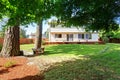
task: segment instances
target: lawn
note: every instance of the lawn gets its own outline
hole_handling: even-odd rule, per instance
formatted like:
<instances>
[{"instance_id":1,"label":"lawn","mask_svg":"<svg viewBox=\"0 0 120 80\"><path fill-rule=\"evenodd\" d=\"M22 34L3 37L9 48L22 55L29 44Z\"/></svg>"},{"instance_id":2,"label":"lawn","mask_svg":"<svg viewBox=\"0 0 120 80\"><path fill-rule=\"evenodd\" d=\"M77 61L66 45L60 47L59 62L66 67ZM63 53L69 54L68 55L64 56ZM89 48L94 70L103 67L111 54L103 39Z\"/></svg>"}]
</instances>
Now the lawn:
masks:
<instances>
[{"instance_id":1,"label":"lawn","mask_svg":"<svg viewBox=\"0 0 120 80\"><path fill-rule=\"evenodd\" d=\"M73 60L65 61L65 60L59 63L56 63L55 66L51 67L50 69L46 71L44 75L45 75L45 80L120 80L120 45L118 44L114 44L96 45L98 44L93 45L75 44L66 44L64 45L53 45L45 46L45 55L39 56L39 58L51 59L51 58L56 61L60 58L63 57L64 59L69 58L69 59L76 58ZM21 49L25 49L29 51L33 46L32 44L28 45L21 45ZM23 47L26 46L28 47Z\"/></svg>"},{"instance_id":2,"label":"lawn","mask_svg":"<svg viewBox=\"0 0 120 80\"><path fill-rule=\"evenodd\" d=\"M61 45L49 45L45 46L45 51L44 55L47 56L73 56L88 55L95 55L93 54L100 53L102 49L103 50L108 46L106 45L91 45L77 44L69 44L65 45L67 44L63 44ZM28 44L26 45L22 45L20 46L21 50L28 51L28 52L32 52L32 48L35 46L32 44Z\"/></svg>"}]
</instances>

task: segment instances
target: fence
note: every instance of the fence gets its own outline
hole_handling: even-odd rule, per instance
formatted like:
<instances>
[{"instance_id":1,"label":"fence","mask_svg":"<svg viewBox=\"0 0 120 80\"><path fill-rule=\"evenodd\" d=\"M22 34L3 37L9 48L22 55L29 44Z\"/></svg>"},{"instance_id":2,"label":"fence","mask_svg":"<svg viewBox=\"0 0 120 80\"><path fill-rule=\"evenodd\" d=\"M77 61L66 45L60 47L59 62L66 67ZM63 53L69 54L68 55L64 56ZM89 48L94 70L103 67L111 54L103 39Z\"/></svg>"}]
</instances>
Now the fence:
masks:
<instances>
[{"instance_id":1,"label":"fence","mask_svg":"<svg viewBox=\"0 0 120 80\"><path fill-rule=\"evenodd\" d=\"M32 44L33 43L33 39L23 38L20 39L20 44ZM4 38L0 38L0 44L3 44Z\"/></svg>"},{"instance_id":2,"label":"fence","mask_svg":"<svg viewBox=\"0 0 120 80\"><path fill-rule=\"evenodd\" d=\"M20 40L20 44L32 44L33 43L33 39L21 38Z\"/></svg>"},{"instance_id":3,"label":"fence","mask_svg":"<svg viewBox=\"0 0 120 80\"><path fill-rule=\"evenodd\" d=\"M4 39L2 38L0 38L0 44L3 44Z\"/></svg>"},{"instance_id":4,"label":"fence","mask_svg":"<svg viewBox=\"0 0 120 80\"><path fill-rule=\"evenodd\" d=\"M22 38L20 40L20 44L31 44L35 42L35 39ZM3 44L4 39L2 38L0 38L0 44ZM43 41L48 41L48 39L44 38L43 37Z\"/></svg>"},{"instance_id":5,"label":"fence","mask_svg":"<svg viewBox=\"0 0 120 80\"><path fill-rule=\"evenodd\" d=\"M120 43L120 38L110 38L109 41L111 43Z\"/></svg>"}]
</instances>

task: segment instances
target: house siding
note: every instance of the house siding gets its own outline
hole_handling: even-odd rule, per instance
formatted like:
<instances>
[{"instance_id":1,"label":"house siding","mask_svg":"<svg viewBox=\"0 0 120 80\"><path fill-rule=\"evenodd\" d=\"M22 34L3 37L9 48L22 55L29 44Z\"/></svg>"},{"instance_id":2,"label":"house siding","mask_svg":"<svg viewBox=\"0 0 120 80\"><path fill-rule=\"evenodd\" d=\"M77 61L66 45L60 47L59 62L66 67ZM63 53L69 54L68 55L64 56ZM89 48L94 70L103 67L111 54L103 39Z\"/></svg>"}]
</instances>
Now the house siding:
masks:
<instances>
[{"instance_id":1,"label":"house siding","mask_svg":"<svg viewBox=\"0 0 120 80\"><path fill-rule=\"evenodd\" d=\"M92 41L98 41L99 36L97 36L99 35L95 33L91 34L91 39L87 39L86 36L86 32L84 35L84 39L80 39L78 38L78 34L73 34L73 39L68 40L70 41L79 42ZM67 41L67 34L60 34L63 36L60 38L55 38L55 34L57 33L53 34L53 32L50 36L49 41L54 42L63 42Z\"/></svg>"},{"instance_id":2,"label":"house siding","mask_svg":"<svg viewBox=\"0 0 120 80\"><path fill-rule=\"evenodd\" d=\"M49 42L81 42L94 41L98 41L99 36L98 33L90 33L84 31L86 30L80 29L79 30L74 28L73 29L73 30L70 28L51 28L49 31ZM83 38L84 36L84 40L81 36L81 38L78 38L78 36L80 33L81 35L84 34ZM61 35L60 39L59 37L55 37L56 34L61 34ZM88 34L91 34L91 36L90 40L89 37L90 35ZM73 34L73 36L71 35L69 34Z\"/></svg>"},{"instance_id":3,"label":"house siding","mask_svg":"<svg viewBox=\"0 0 120 80\"><path fill-rule=\"evenodd\" d=\"M96 33L93 33L92 36L92 41L98 41L99 37L100 36Z\"/></svg>"}]
</instances>

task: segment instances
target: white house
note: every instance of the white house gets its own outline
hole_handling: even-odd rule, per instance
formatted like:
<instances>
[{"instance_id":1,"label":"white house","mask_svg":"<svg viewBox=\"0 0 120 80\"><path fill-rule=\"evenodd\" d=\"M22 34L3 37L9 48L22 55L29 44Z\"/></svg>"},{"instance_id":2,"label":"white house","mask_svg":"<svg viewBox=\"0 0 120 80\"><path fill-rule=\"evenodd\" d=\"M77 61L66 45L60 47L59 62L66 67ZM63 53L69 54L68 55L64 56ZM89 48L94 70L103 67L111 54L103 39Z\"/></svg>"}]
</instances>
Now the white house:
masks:
<instances>
[{"instance_id":1,"label":"white house","mask_svg":"<svg viewBox=\"0 0 120 80\"><path fill-rule=\"evenodd\" d=\"M29 35L29 39L30 38L34 39L36 37L36 33L32 33ZM46 38L46 35L44 34L42 34L42 38Z\"/></svg>"},{"instance_id":2,"label":"white house","mask_svg":"<svg viewBox=\"0 0 120 80\"><path fill-rule=\"evenodd\" d=\"M49 42L95 42L93 41L97 42L99 38L99 34L96 32L86 32L85 29L81 28L77 28L73 27L71 28L61 27L57 27L55 28L49 28L48 30Z\"/></svg>"}]
</instances>

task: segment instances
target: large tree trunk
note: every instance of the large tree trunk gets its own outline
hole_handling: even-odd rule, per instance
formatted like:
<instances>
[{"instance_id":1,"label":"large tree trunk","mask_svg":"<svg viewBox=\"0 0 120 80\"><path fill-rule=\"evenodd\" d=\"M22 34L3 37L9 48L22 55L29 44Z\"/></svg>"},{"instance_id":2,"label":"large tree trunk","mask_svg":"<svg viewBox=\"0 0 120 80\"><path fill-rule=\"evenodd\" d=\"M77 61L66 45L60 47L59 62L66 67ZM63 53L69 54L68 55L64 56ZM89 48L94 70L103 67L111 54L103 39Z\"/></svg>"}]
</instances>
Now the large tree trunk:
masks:
<instances>
[{"instance_id":1,"label":"large tree trunk","mask_svg":"<svg viewBox=\"0 0 120 80\"><path fill-rule=\"evenodd\" d=\"M42 19L39 24L38 22L38 24L36 32L35 45L35 49L41 49L42 41Z\"/></svg>"},{"instance_id":2,"label":"large tree trunk","mask_svg":"<svg viewBox=\"0 0 120 80\"><path fill-rule=\"evenodd\" d=\"M15 27L10 27L5 31L5 35L3 45L3 47L1 51L0 56L5 57L11 56L15 56L19 55L20 50L19 39L19 26L13 26Z\"/></svg>"}]
</instances>

